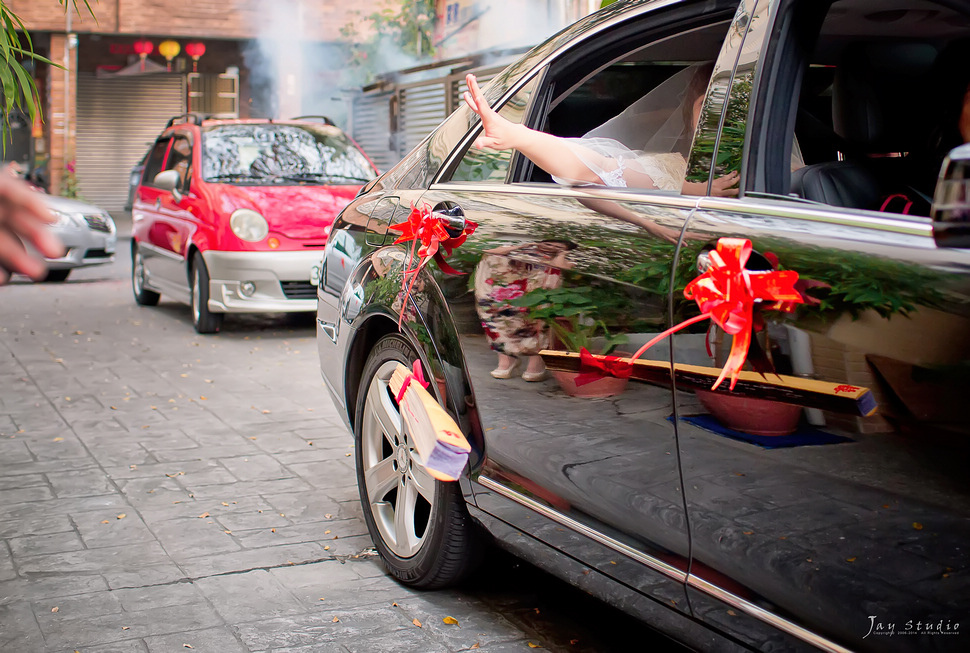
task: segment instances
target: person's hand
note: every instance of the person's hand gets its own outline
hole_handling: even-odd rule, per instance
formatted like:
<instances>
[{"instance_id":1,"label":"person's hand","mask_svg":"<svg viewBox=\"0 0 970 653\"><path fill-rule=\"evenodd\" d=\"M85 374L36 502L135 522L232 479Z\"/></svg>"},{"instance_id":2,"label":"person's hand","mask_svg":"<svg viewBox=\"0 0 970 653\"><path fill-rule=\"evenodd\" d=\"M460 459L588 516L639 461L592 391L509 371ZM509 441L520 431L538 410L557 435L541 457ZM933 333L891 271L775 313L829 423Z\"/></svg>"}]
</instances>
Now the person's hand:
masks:
<instances>
[{"instance_id":1,"label":"person's hand","mask_svg":"<svg viewBox=\"0 0 970 653\"><path fill-rule=\"evenodd\" d=\"M713 180L712 184L711 195L718 197L730 197L738 195L739 189L735 187L739 180L740 175L738 171L734 171Z\"/></svg>"},{"instance_id":2,"label":"person's hand","mask_svg":"<svg viewBox=\"0 0 970 653\"><path fill-rule=\"evenodd\" d=\"M0 283L7 282L11 273L22 273L36 280L44 277L46 269L43 259L25 250L24 241L30 244L41 254L49 258L56 258L63 255L64 248L57 236L47 229L47 225L54 222L54 218L47 209L39 194L31 190L28 184L8 172L0 175Z\"/></svg>"},{"instance_id":3,"label":"person's hand","mask_svg":"<svg viewBox=\"0 0 970 653\"><path fill-rule=\"evenodd\" d=\"M511 122L501 116L488 105L474 75L470 73L465 77L469 89L463 95L465 101L473 112L481 118L484 131L475 139L474 146L480 149L506 150L515 148L516 135L521 126Z\"/></svg>"},{"instance_id":4,"label":"person's hand","mask_svg":"<svg viewBox=\"0 0 970 653\"><path fill-rule=\"evenodd\" d=\"M734 171L713 180L710 196L721 197L730 197L738 195L739 188L731 188L739 182L739 171ZM708 195L706 182L684 182L682 189L682 193L686 195Z\"/></svg>"}]
</instances>

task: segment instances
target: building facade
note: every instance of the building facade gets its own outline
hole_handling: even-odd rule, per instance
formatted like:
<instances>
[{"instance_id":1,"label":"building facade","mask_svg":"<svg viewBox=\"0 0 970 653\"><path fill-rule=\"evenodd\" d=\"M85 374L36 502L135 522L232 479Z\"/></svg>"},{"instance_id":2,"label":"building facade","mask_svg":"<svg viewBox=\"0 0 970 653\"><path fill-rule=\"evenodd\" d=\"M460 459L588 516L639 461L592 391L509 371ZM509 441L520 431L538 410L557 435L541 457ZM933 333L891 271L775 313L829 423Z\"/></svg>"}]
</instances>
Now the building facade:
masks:
<instances>
[{"instance_id":1,"label":"building facade","mask_svg":"<svg viewBox=\"0 0 970 653\"><path fill-rule=\"evenodd\" d=\"M82 197L110 211L123 208L129 171L141 158L169 118L192 110L228 117L263 117L288 118L307 114L332 116L339 125L344 105L338 92L343 64L340 27L385 5L387 0L359 0L353 4L318 0L154 0L100 0L91 4L94 14L68 12L55 0L6 0L7 7L19 16L31 34L35 51L63 67L57 68L38 63L32 67L43 110L44 122L20 121L29 132L29 166L48 182L53 194L75 183Z\"/></svg>"},{"instance_id":2,"label":"building facade","mask_svg":"<svg viewBox=\"0 0 970 653\"><path fill-rule=\"evenodd\" d=\"M552 34L600 8L602 0L436 0L437 23L434 44L437 56L446 60L490 50L507 50L536 45Z\"/></svg>"}]
</instances>

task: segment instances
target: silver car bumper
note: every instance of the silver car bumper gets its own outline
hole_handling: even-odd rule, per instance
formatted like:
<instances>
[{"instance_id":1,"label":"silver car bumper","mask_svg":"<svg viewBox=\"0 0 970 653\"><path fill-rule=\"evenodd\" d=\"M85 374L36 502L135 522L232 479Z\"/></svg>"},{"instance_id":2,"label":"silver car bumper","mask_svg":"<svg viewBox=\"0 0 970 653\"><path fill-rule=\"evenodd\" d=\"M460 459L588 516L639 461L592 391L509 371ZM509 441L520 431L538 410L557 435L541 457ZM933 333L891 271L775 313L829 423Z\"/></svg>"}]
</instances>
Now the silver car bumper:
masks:
<instances>
[{"instance_id":1,"label":"silver car bumper","mask_svg":"<svg viewBox=\"0 0 970 653\"><path fill-rule=\"evenodd\" d=\"M59 258L45 258L47 267L52 270L72 269L82 267L108 263L113 261L117 243L117 236L113 229L108 233L79 228L58 228L53 226L52 230L62 242L66 250L65 255Z\"/></svg>"},{"instance_id":2,"label":"silver car bumper","mask_svg":"<svg viewBox=\"0 0 970 653\"><path fill-rule=\"evenodd\" d=\"M227 252L210 250L202 254L210 277L209 310L215 312L230 313L279 312L314 312L317 306L316 291L323 249L303 251L253 252ZM243 285L249 281L254 287L252 293L248 295L243 292Z\"/></svg>"}]
</instances>

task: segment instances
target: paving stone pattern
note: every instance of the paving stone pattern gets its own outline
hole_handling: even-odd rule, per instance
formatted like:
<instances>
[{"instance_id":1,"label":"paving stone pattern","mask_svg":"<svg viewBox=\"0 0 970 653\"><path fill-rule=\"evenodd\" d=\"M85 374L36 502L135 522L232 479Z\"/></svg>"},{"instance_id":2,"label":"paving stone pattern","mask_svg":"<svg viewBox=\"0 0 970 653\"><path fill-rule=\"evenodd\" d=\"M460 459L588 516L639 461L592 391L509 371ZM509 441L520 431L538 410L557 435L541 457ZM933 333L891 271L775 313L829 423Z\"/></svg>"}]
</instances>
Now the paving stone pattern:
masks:
<instances>
[{"instance_id":1,"label":"paving stone pattern","mask_svg":"<svg viewBox=\"0 0 970 653\"><path fill-rule=\"evenodd\" d=\"M565 588L533 570L505 561L507 584L432 593L413 592L385 576L363 524L355 480L352 441L326 394L319 373L312 316L230 317L218 336L198 336L191 327L189 308L165 300L156 308L136 307L129 292L127 242L122 239L116 264L76 272L63 284L34 284L20 278L0 293L0 651L114 653L194 650L222 653L269 651L530 651L535 644L550 650L607 650L612 644L595 636L601 624L582 625L573 615L540 614L543 591L561 595ZM630 628L617 639L642 635L618 613L606 612L612 628Z\"/></svg>"}]
</instances>

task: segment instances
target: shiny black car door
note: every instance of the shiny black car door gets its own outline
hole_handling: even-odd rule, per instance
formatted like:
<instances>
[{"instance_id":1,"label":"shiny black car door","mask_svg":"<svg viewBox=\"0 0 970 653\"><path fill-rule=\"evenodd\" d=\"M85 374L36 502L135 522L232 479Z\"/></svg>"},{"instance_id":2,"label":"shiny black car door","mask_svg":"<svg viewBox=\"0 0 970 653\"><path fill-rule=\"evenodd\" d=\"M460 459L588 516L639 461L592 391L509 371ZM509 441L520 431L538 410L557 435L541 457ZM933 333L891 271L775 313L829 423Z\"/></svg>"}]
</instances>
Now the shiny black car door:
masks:
<instances>
[{"instance_id":1,"label":"shiny black car door","mask_svg":"<svg viewBox=\"0 0 970 653\"><path fill-rule=\"evenodd\" d=\"M773 15L762 17L762 40L740 55L730 91L716 161L743 170L744 198L702 200L688 223L674 286L674 322L696 317L702 309L682 292L698 276L729 269L732 254L749 241L748 278L732 273L739 296L756 297L749 313L735 307L735 336L708 320L673 336L678 436L691 539L690 603L697 618L755 647L819 647L825 650L966 650L960 628L969 608L964 578L970 566L970 486L966 472L968 427L962 409L970 388L970 251L936 247L928 219L798 201L762 182L773 174L763 160L791 145L791 130L772 135L772 126L795 122L783 76L796 69L777 43L796 22L798 3L778 2ZM732 391L729 378L711 392L716 378L747 333L752 334L746 365ZM773 278L796 296L780 302L748 281ZM846 13L834 13L827 26L833 43L848 41ZM779 69L757 67L773 60Z\"/></svg>"},{"instance_id":2,"label":"shiny black car door","mask_svg":"<svg viewBox=\"0 0 970 653\"><path fill-rule=\"evenodd\" d=\"M451 315L424 317L445 367L463 368L470 383L463 396L448 398L468 420L474 436L484 441L484 458L472 468L477 507L664 604L687 612L682 585L687 573L688 542L677 455L669 373L649 383L633 382L610 370L611 361L597 361L578 381L563 368L575 367L583 347L615 356L626 356L669 325L669 281L678 241L698 199L672 191L571 187L545 182L521 156L474 149L468 138L420 202L432 210L461 210L477 231L447 260L468 276L444 278L439 282ZM675 15L680 21L656 43L645 37L630 49L658 46L614 71L640 80L661 79L684 64L668 58L677 46L702 43L716 53L735 13L727 4L719 11L705 13L700 5ZM547 128L570 117L551 113L570 84L584 92L609 84L576 77L571 68L553 66L523 79L498 109L509 119ZM551 375L543 380L530 380L529 359L543 349ZM584 45L589 57L625 57L615 47L593 41ZM669 347L653 349L644 356L662 370L668 366ZM649 16L649 28L661 32L673 15L658 11ZM518 369L503 379L500 354L517 357ZM599 375L615 386L601 397L578 396L601 386ZM715 98L707 107L707 118L717 124L719 108ZM595 59L583 65L596 72ZM599 37L617 41L615 32Z\"/></svg>"}]
</instances>

